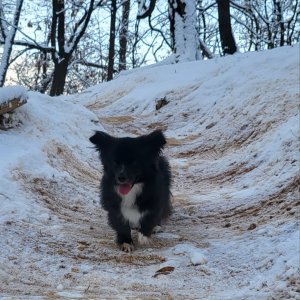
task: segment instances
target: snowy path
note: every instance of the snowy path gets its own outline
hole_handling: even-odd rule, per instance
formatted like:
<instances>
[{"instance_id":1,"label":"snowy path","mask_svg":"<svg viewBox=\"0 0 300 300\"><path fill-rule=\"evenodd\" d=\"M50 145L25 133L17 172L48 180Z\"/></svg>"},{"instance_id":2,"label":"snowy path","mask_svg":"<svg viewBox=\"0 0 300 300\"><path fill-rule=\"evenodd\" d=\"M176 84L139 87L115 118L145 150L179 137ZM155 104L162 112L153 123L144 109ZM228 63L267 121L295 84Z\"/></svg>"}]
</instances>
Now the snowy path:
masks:
<instances>
[{"instance_id":1,"label":"snowy path","mask_svg":"<svg viewBox=\"0 0 300 300\"><path fill-rule=\"evenodd\" d=\"M123 75L112 82L91 89L82 94L66 99L75 103L66 108L65 122L54 124L54 120L37 121L34 128L25 121L33 119L37 95L32 93L32 106L20 112L25 127L0 135L0 142L10 140L19 145L13 137L25 135L39 149L38 154L22 149L18 159L10 157L4 167L10 170L10 176L2 177L0 194L3 210L1 216L0 299L76 299L300 299L298 270L299 254L299 201L298 144L297 99L299 95L295 62L292 58L297 49L287 48L290 53L277 69L271 62L283 54L279 51L225 59L221 62L205 64L203 75L198 74L198 67L188 64L173 72L176 66L143 69ZM89 147L87 139L94 128L102 128L115 135L142 134L156 128L164 129L168 138L168 146L164 152L170 159L174 178L173 191L174 213L162 232L155 235L153 248L139 248L131 254L122 253L114 243L112 230L108 227L105 215L98 203L98 190L101 169L96 152ZM164 97L170 102L156 112L154 101ZM44 96L46 109L60 105ZM265 69L258 75L252 65L262 65ZM278 80L289 70L286 80ZM81 100L89 111L84 111ZM205 82L205 76L212 79ZM145 96L148 100L139 102ZM242 69L244 78L239 75ZM52 122L53 128L47 125Z\"/></svg>"}]
</instances>

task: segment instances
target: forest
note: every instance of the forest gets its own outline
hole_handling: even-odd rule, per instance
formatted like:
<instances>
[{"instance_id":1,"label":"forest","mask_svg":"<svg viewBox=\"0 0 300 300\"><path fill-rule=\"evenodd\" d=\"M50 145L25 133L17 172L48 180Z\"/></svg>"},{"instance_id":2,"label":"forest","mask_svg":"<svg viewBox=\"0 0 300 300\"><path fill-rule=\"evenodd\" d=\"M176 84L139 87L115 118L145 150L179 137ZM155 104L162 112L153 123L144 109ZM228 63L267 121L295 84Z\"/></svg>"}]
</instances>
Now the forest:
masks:
<instances>
[{"instance_id":1,"label":"forest","mask_svg":"<svg viewBox=\"0 0 300 300\"><path fill-rule=\"evenodd\" d=\"M0 0L0 40L1 46L0 87L10 85L21 85L30 90L38 91L52 96L77 93L93 85L113 79L122 71L140 67L155 63L167 64L206 59L212 59L219 56L231 55L237 52L259 51L298 43L300 30L299 19L299 0L137 0L54 0L50 1L32 0Z\"/></svg>"}]
</instances>

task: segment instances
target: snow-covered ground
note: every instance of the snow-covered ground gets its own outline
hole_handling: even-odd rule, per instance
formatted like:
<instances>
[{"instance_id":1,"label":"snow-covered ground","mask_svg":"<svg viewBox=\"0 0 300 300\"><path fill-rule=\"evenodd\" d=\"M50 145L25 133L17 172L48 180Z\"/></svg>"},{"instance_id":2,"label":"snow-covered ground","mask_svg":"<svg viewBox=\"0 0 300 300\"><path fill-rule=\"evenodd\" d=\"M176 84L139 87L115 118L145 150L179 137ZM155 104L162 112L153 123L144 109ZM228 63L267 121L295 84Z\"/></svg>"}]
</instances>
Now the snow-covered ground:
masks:
<instances>
[{"instance_id":1,"label":"snow-covered ground","mask_svg":"<svg viewBox=\"0 0 300 300\"><path fill-rule=\"evenodd\" d=\"M246 53L207 61L170 65L156 65L132 71L124 72L113 81L93 87L78 95L54 98L30 92L27 104L16 110L14 118L19 121L13 129L0 132L0 299L266 299L300 299L299 264L299 106L299 45L257 53ZM100 207L98 191L101 169L97 154L88 139L96 128L118 136L145 134L156 128L162 128L169 140L165 153L170 159L174 181L172 189L174 213L161 232L154 236L154 245L149 248L138 247L132 254L122 253L114 243L112 230L108 227L105 214ZM167 101L166 105L157 110L155 105L163 99Z\"/></svg>"}]
</instances>

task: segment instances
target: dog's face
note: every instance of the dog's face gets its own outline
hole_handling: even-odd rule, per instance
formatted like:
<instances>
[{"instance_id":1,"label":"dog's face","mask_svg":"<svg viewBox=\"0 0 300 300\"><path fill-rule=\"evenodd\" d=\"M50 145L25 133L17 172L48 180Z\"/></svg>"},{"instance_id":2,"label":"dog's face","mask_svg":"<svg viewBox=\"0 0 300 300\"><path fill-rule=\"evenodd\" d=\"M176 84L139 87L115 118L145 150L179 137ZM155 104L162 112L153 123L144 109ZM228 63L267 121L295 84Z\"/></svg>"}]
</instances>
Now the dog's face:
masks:
<instances>
[{"instance_id":1,"label":"dog's face","mask_svg":"<svg viewBox=\"0 0 300 300\"><path fill-rule=\"evenodd\" d=\"M161 131L155 131L148 135L144 135L136 138L124 137L126 138L119 138L113 137L103 132L97 131L90 139L91 142L96 145L97 150L100 151L100 156L104 169L105 174L111 178L114 182L118 192L123 195L128 194L135 183L138 183L146 181L151 177L157 166L157 159L166 142L165 138Z\"/></svg>"}]
</instances>

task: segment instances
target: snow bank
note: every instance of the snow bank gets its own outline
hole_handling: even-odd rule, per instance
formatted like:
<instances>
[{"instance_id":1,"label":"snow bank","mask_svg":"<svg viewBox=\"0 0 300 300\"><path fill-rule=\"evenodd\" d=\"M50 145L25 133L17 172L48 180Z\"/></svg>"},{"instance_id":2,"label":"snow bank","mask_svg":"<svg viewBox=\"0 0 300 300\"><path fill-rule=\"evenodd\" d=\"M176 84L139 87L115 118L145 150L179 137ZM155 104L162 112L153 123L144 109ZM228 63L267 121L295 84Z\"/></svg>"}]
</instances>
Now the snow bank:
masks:
<instances>
[{"instance_id":1,"label":"snow bank","mask_svg":"<svg viewBox=\"0 0 300 300\"><path fill-rule=\"evenodd\" d=\"M28 98L27 90L23 87L19 86L7 86L9 87L4 87L0 88L0 105L5 103L9 101L10 100L18 98L19 99L22 101L26 101Z\"/></svg>"}]
</instances>

